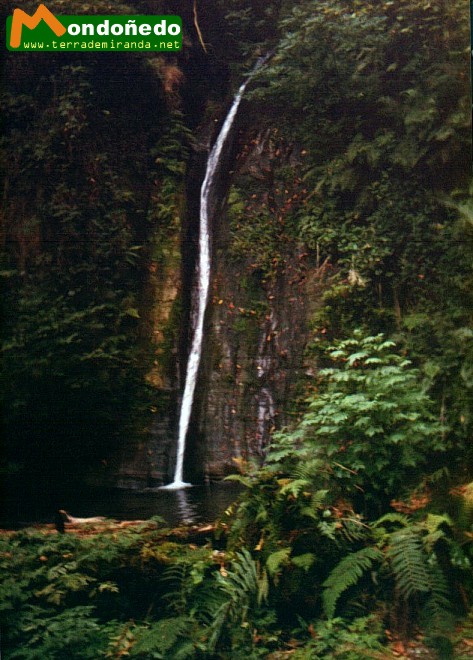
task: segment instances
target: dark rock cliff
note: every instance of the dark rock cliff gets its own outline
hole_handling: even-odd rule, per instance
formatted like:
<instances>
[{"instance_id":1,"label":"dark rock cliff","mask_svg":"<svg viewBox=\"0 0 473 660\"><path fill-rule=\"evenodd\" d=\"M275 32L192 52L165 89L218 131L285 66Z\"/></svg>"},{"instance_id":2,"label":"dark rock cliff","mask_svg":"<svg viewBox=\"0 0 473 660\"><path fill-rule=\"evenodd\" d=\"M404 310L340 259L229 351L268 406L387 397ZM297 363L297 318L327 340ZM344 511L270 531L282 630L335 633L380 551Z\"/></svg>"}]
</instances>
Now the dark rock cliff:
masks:
<instances>
[{"instance_id":1,"label":"dark rock cliff","mask_svg":"<svg viewBox=\"0 0 473 660\"><path fill-rule=\"evenodd\" d=\"M285 228L286 219L293 211L290 202L297 199L300 152L293 146L278 147L269 130L253 133L242 128L221 176L221 203L213 219L213 265L210 297L207 310L204 348L186 449L185 474L193 483L219 479L241 468L246 461L263 461L272 431L291 422L291 402L303 394L314 369L304 355L309 333L309 319L320 299L325 275L324 268L310 260L300 243L291 239ZM200 162L190 174L194 184L188 186L187 215L182 223L180 240L169 239L160 268L151 271L147 301L148 331L152 332L155 356L147 377L155 390L158 403L139 441L127 445L122 454L116 484L122 487L156 487L170 480L175 460L180 395L185 377L185 365L190 335L190 303L198 226L198 183L202 168ZM243 223L252 224L252 245L245 246L246 228ZM280 172L289 168L295 173L290 182L281 180ZM183 312L178 316L172 311L179 303ZM169 330L173 323L181 326Z\"/></svg>"}]
</instances>

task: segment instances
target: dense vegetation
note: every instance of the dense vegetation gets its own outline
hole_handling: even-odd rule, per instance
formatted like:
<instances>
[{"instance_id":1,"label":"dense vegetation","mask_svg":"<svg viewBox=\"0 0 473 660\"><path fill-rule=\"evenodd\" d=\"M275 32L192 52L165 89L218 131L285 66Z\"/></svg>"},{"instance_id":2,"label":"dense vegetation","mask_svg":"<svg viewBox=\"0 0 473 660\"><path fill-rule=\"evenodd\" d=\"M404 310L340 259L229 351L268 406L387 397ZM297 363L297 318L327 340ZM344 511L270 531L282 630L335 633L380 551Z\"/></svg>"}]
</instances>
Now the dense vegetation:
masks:
<instances>
[{"instance_id":1,"label":"dense vegetation","mask_svg":"<svg viewBox=\"0 0 473 660\"><path fill-rule=\"evenodd\" d=\"M46 534L29 530L0 537L5 658L308 658L386 658L407 651L399 640L417 640L429 658L467 657L471 632L473 505L471 434L473 422L473 207L471 186L468 11L463 1L430 3L423 0L266 2L234 0L197 5L206 54L194 32L194 15L178 1L165 8L185 16L191 57L169 62L125 55L109 57L50 56L44 72L44 56L11 56L5 73L5 234L2 275L5 281L4 365L6 469L43 488L43 473L81 478L81 470L108 455L123 433L141 433L154 396L145 376L152 351L149 341L146 290L150 266L162 268L182 210L192 131L211 118L221 94L230 79L236 85L260 52L276 51L251 85L246 120L237 146L242 163L254 144L261 144L271 166L263 177L237 171L228 195L228 258L263 289L279 278L295 252L318 281L320 298L314 306L307 357L317 368L300 386L300 398L289 403L297 421L276 433L262 466L240 464L244 493L201 547L164 529L158 521L130 529L109 528L96 535ZM197 61L209 73L207 82L194 74Z\"/></svg>"},{"instance_id":2,"label":"dense vegetation","mask_svg":"<svg viewBox=\"0 0 473 660\"><path fill-rule=\"evenodd\" d=\"M44 69L44 58L11 56L6 69L7 84L4 96L5 136L5 245L2 274L5 281L4 368L6 455L12 469L28 475L27 482L41 481L46 464L45 487L61 473L71 480L80 479L83 469L107 457L121 435L131 432L153 402L144 377L152 351L146 337L147 278L149 269L158 265L166 236L174 231L182 189L188 135L179 113L166 100L158 70L165 63L132 58L126 61L127 76L120 75L124 60L64 55L47 57L48 67ZM95 8L98 13L111 9L105 2ZM124 97L137 100L133 105L124 104ZM141 327L139 314L145 309Z\"/></svg>"}]
</instances>

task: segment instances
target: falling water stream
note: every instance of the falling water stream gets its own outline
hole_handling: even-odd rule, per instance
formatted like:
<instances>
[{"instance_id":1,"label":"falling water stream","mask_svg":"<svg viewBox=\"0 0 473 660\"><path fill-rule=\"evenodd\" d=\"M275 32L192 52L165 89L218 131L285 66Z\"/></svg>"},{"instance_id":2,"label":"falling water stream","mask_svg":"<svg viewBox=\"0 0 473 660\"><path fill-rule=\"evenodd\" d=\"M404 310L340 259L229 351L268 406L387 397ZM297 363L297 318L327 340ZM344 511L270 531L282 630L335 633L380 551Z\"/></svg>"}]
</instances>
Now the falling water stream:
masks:
<instances>
[{"instance_id":1,"label":"falling water stream","mask_svg":"<svg viewBox=\"0 0 473 660\"><path fill-rule=\"evenodd\" d=\"M177 457L173 481L162 488L170 490L186 488L192 485L183 481L183 471L186 441L202 350L205 312L207 304L210 281L211 260L210 249L210 219L211 199L223 149L234 122L239 105L249 80L249 77L240 87L234 99L231 107L208 158L205 175L200 192L200 214L198 268L197 294L198 304L191 349L188 360L184 390L180 413L178 433ZM259 59L254 71L267 61L268 57Z\"/></svg>"}]
</instances>

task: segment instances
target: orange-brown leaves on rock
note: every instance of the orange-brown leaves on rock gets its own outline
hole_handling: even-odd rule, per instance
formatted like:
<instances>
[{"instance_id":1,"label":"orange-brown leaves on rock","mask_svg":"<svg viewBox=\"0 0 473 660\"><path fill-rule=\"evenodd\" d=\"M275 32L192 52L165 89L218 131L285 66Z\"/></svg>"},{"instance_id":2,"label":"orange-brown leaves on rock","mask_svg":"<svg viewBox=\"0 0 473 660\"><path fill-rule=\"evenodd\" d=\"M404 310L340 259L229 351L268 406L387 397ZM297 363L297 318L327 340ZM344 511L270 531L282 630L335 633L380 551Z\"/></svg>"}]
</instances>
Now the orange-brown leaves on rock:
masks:
<instances>
[{"instance_id":1,"label":"orange-brown leaves on rock","mask_svg":"<svg viewBox=\"0 0 473 660\"><path fill-rule=\"evenodd\" d=\"M416 494L412 495L408 502L399 500L392 500L390 503L391 507L395 509L398 513L410 514L418 510L423 509L429 504L431 500L431 495L427 492Z\"/></svg>"}]
</instances>

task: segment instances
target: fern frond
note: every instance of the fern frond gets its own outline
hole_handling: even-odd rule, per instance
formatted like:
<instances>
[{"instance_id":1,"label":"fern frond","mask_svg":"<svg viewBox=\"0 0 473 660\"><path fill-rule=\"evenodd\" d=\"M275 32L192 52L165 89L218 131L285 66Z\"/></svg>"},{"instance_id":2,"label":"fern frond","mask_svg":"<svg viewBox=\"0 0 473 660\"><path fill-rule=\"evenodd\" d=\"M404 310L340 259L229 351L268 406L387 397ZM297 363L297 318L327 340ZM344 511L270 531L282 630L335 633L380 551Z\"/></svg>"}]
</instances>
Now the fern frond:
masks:
<instances>
[{"instance_id":1,"label":"fern frond","mask_svg":"<svg viewBox=\"0 0 473 660\"><path fill-rule=\"evenodd\" d=\"M227 602L227 599L220 589L216 588L215 581L211 581L209 580L199 592L196 596L196 601L194 604L194 609L196 612L200 621L206 625L210 625L213 621L222 604Z\"/></svg>"},{"instance_id":2,"label":"fern frond","mask_svg":"<svg viewBox=\"0 0 473 660\"><path fill-rule=\"evenodd\" d=\"M422 542L418 534L411 528L407 528L393 533L390 537L391 544L387 551L387 555L390 560L393 573L397 587L402 598L407 600L416 593L425 593L430 590L428 564L428 558L423 549Z\"/></svg>"},{"instance_id":3,"label":"fern frond","mask_svg":"<svg viewBox=\"0 0 473 660\"><path fill-rule=\"evenodd\" d=\"M406 527L410 524L410 520L407 516L400 513L393 512L389 512L378 519L372 523L372 527L376 528L379 527L384 526L385 523L389 523L398 524L402 526L402 527Z\"/></svg>"},{"instance_id":4,"label":"fern frond","mask_svg":"<svg viewBox=\"0 0 473 660\"><path fill-rule=\"evenodd\" d=\"M298 568L302 569L307 573L316 560L316 555L310 552L299 555L295 556L291 559L291 563Z\"/></svg>"},{"instance_id":5,"label":"fern frond","mask_svg":"<svg viewBox=\"0 0 473 660\"><path fill-rule=\"evenodd\" d=\"M454 527L454 524L452 520L447 514L441 515L429 513L424 523L424 525L428 532L428 534L423 537L424 546L428 552L432 552L435 545L441 538L445 538L447 530L451 531Z\"/></svg>"},{"instance_id":6,"label":"fern frond","mask_svg":"<svg viewBox=\"0 0 473 660\"><path fill-rule=\"evenodd\" d=\"M270 554L266 560L266 564L269 574L273 576L279 573L281 567L285 565L289 564L289 557L291 553L291 548L287 547L276 551Z\"/></svg>"},{"instance_id":7,"label":"fern frond","mask_svg":"<svg viewBox=\"0 0 473 660\"><path fill-rule=\"evenodd\" d=\"M239 483L248 488L250 488L253 486L253 482L250 477L246 476L247 475L238 474L234 473L236 474L231 474L226 476L224 480L227 481L234 481Z\"/></svg>"},{"instance_id":8,"label":"fern frond","mask_svg":"<svg viewBox=\"0 0 473 660\"><path fill-rule=\"evenodd\" d=\"M323 584L324 589L323 596L323 604L326 615L330 618L334 617L337 602L342 594L350 587L356 584L365 572L370 569L374 561L380 561L383 557L382 553L377 548L371 547L365 547L358 551L350 554L343 558L337 566L332 571L329 576Z\"/></svg>"},{"instance_id":9,"label":"fern frond","mask_svg":"<svg viewBox=\"0 0 473 660\"><path fill-rule=\"evenodd\" d=\"M178 657L179 640L186 641L191 635L194 625L193 620L185 615L181 617L175 617L158 621L141 630L133 647L133 653L139 656L155 657L147 655L153 652L159 652L160 656L156 657L172 657L168 653L172 653L173 658ZM179 657L189 657L191 656L180 653Z\"/></svg>"},{"instance_id":10,"label":"fern frond","mask_svg":"<svg viewBox=\"0 0 473 660\"><path fill-rule=\"evenodd\" d=\"M315 477L319 475L324 467L324 462L320 459L316 459L313 458L303 461L302 460L294 467L293 472L293 477L298 480L305 481L312 483Z\"/></svg>"},{"instance_id":11,"label":"fern frond","mask_svg":"<svg viewBox=\"0 0 473 660\"><path fill-rule=\"evenodd\" d=\"M301 508L301 515L311 518L315 520L318 520L321 509L325 507L325 500L327 495L329 491L325 489L321 489L312 494L310 501L308 505Z\"/></svg>"},{"instance_id":12,"label":"fern frond","mask_svg":"<svg viewBox=\"0 0 473 660\"><path fill-rule=\"evenodd\" d=\"M246 622L249 609L266 598L267 590L267 575L265 571L259 574L258 565L253 559L249 551L245 549L238 553L231 569L224 575L218 572L216 580L221 599L215 599L215 610L209 611L210 617L208 649L213 652L217 646L225 627L229 624L237 624L241 626Z\"/></svg>"},{"instance_id":13,"label":"fern frond","mask_svg":"<svg viewBox=\"0 0 473 660\"><path fill-rule=\"evenodd\" d=\"M184 562L178 562L166 568L165 572L160 581L168 586L168 590L162 597L167 603L169 612L176 615L184 615L187 609L188 599L189 593L191 589L190 580L191 564Z\"/></svg>"},{"instance_id":14,"label":"fern frond","mask_svg":"<svg viewBox=\"0 0 473 660\"><path fill-rule=\"evenodd\" d=\"M365 524L355 518L347 519L341 521L341 526L339 529L339 533L346 542L353 543L365 539L369 530Z\"/></svg>"},{"instance_id":15,"label":"fern frond","mask_svg":"<svg viewBox=\"0 0 473 660\"><path fill-rule=\"evenodd\" d=\"M310 487L311 483L308 479L296 479L294 480L290 480L281 487L280 494L283 495L291 495L296 498L299 496L300 492L306 490Z\"/></svg>"},{"instance_id":16,"label":"fern frond","mask_svg":"<svg viewBox=\"0 0 473 660\"><path fill-rule=\"evenodd\" d=\"M445 575L438 564L435 563L429 566L429 577L430 595L423 608L423 615L425 628L430 631L430 634L440 634L449 632L453 629L454 623L450 598L451 594Z\"/></svg>"},{"instance_id":17,"label":"fern frond","mask_svg":"<svg viewBox=\"0 0 473 660\"><path fill-rule=\"evenodd\" d=\"M247 549L243 549L241 553L237 553L237 560L233 563L232 568L225 577L219 573L217 579L223 592L227 594L235 606L235 614L238 610L244 618L249 607L261 597L257 563L253 559L250 553Z\"/></svg>"},{"instance_id":18,"label":"fern frond","mask_svg":"<svg viewBox=\"0 0 473 660\"><path fill-rule=\"evenodd\" d=\"M224 628L226 622L229 617L229 613L231 612L231 601L226 601L221 604L215 613L209 627L209 635L207 645L208 650L213 653L215 650Z\"/></svg>"}]
</instances>

